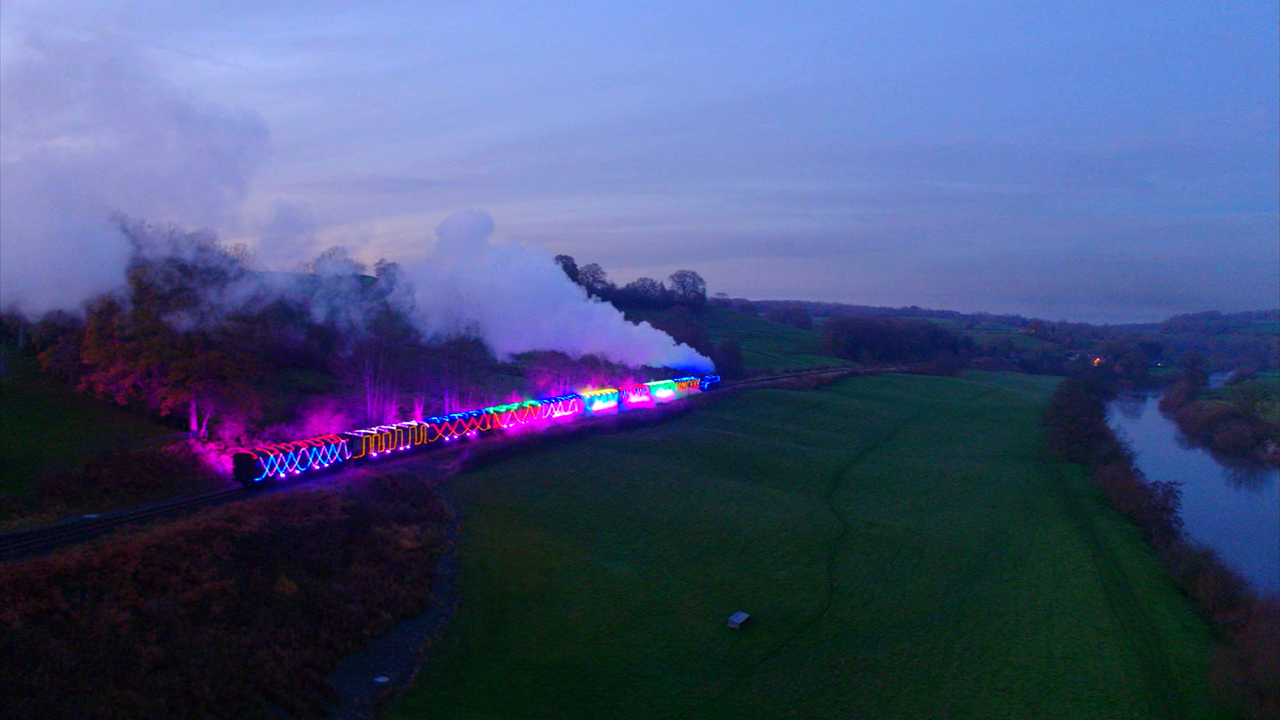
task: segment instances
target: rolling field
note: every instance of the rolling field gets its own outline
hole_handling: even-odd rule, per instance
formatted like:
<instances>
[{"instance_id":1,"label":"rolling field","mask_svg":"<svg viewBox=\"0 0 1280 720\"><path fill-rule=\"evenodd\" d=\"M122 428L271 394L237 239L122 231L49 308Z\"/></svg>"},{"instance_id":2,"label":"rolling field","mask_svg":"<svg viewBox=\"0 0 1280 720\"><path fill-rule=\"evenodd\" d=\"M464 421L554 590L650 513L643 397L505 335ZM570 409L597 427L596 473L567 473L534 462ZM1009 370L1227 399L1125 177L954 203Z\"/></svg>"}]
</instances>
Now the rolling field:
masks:
<instances>
[{"instance_id":1,"label":"rolling field","mask_svg":"<svg viewBox=\"0 0 1280 720\"><path fill-rule=\"evenodd\" d=\"M821 333L813 330L805 330L715 306L707 306L703 312L703 325L712 341L718 343L731 338L739 342L743 352L743 365L749 373L764 373L846 365L846 361L823 354Z\"/></svg>"},{"instance_id":2,"label":"rolling field","mask_svg":"<svg viewBox=\"0 0 1280 720\"><path fill-rule=\"evenodd\" d=\"M758 390L721 398L661 426L577 441L507 460L457 478L449 488L463 523L459 549L461 606L414 689L390 708L393 718L1054 718L1194 718L1227 716L1205 688L1210 632L1161 573L1134 528L1103 507L1078 468L1049 461L1043 454L1039 415L1055 379L975 373L960 379L907 376L858 377L818 391ZM724 620L737 609L753 614L745 630L729 630Z\"/></svg>"},{"instance_id":3,"label":"rolling field","mask_svg":"<svg viewBox=\"0 0 1280 720\"><path fill-rule=\"evenodd\" d=\"M13 362L12 374L0 381L0 496L24 491L39 475L52 470L69 468L102 453L134 447L151 439L175 434L175 430L157 424L114 405L77 394L65 385L39 373L32 358L22 358Z\"/></svg>"},{"instance_id":4,"label":"rolling field","mask_svg":"<svg viewBox=\"0 0 1280 720\"><path fill-rule=\"evenodd\" d=\"M714 305L706 305L696 316L711 341L718 344L732 338L740 343L744 368L749 373L755 374L847 365L847 361L823 354L822 334L814 330L804 330ZM637 322L651 319L659 313L642 311L629 311L628 316Z\"/></svg>"}]
</instances>

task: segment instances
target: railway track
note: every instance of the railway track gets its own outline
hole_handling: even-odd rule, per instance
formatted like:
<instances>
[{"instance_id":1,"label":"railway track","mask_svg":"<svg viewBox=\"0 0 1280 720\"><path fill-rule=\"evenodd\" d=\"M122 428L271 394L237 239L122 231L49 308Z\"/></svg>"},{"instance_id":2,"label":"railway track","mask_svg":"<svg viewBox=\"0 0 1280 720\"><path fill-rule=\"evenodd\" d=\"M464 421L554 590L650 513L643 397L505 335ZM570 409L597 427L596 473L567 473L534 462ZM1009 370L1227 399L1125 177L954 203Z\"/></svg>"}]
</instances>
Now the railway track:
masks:
<instances>
[{"instance_id":1,"label":"railway track","mask_svg":"<svg viewBox=\"0 0 1280 720\"><path fill-rule=\"evenodd\" d=\"M98 514L87 515L32 529L0 534L0 560L9 561L40 554L64 546L90 540L125 526L177 515L236 499L258 495L258 491L239 488L231 488L201 493L185 495L146 505ZM804 370L721 383L717 391L744 389L789 379L838 374L873 374L909 371L914 365L865 368L841 366Z\"/></svg>"},{"instance_id":2,"label":"railway track","mask_svg":"<svg viewBox=\"0 0 1280 720\"><path fill-rule=\"evenodd\" d=\"M59 547L92 539L124 526L180 514L248 495L249 491L240 487L180 496L142 506L100 514L87 515L46 526L0 535L0 559L13 560L41 553Z\"/></svg>"}]
</instances>

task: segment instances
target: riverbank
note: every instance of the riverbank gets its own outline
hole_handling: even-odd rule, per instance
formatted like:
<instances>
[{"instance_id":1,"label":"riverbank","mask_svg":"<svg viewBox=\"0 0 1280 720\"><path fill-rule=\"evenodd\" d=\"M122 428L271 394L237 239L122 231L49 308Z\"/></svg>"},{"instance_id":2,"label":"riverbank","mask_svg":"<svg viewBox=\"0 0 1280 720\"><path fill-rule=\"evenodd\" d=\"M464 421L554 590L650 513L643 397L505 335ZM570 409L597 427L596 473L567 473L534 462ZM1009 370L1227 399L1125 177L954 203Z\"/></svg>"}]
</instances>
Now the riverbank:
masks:
<instances>
[{"instance_id":1,"label":"riverbank","mask_svg":"<svg viewBox=\"0 0 1280 720\"><path fill-rule=\"evenodd\" d=\"M1177 381L1164 392L1159 402L1160 410L1174 419L1182 433L1194 443L1206 448L1222 461L1259 461L1280 469L1280 375L1272 373L1259 376L1229 379L1223 387L1214 388L1196 385L1184 378Z\"/></svg>"},{"instance_id":2,"label":"riverbank","mask_svg":"<svg viewBox=\"0 0 1280 720\"><path fill-rule=\"evenodd\" d=\"M1113 396L1115 381L1103 373L1069 378L1055 392L1046 416L1051 446L1062 456L1090 467L1096 484L1107 496L1110 504L1133 521L1153 547L1163 566L1201 614L1217 628L1224 640L1221 649L1214 653L1213 682L1220 693L1234 697L1251 718L1273 718L1280 714L1280 598L1254 592L1247 581L1209 549L1185 535L1180 514L1181 485L1166 478L1147 478L1136 466L1133 455L1107 423L1105 402Z\"/></svg>"},{"instance_id":3,"label":"riverbank","mask_svg":"<svg viewBox=\"0 0 1280 720\"><path fill-rule=\"evenodd\" d=\"M1187 441L1177 422L1157 409L1160 392L1124 392L1107 404L1108 422L1133 454L1138 468L1147 478L1167 480L1178 483L1181 497L1180 516L1184 533L1192 539L1213 549L1229 566L1238 570L1259 590L1280 595L1280 471L1263 463L1225 459Z\"/></svg>"}]
</instances>

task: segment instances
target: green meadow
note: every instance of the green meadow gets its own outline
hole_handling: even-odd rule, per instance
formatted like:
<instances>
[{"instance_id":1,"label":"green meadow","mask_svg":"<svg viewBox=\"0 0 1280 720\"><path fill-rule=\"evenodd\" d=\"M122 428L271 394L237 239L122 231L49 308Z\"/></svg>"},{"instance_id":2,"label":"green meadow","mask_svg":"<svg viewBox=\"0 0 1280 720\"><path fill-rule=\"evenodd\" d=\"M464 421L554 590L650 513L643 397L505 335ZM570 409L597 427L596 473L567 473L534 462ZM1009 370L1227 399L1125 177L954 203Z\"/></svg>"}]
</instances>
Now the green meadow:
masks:
<instances>
[{"instance_id":1,"label":"green meadow","mask_svg":"<svg viewBox=\"0 0 1280 720\"><path fill-rule=\"evenodd\" d=\"M1106 509L1079 469L1047 458L1038 416L1057 379L975 372L958 379L911 376L856 377L821 390L759 390L718 397L668 423L622 434L581 439L506 460L459 477L447 488L461 516L459 609L411 692L392 705L393 718L1202 718L1231 716L1206 689L1211 633L1160 570L1133 526ZM725 619L739 609L753 615L743 630L728 629Z\"/></svg>"},{"instance_id":2,"label":"green meadow","mask_svg":"<svg viewBox=\"0 0 1280 720\"><path fill-rule=\"evenodd\" d=\"M730 339L737 341L741 347L744 367L749 373L765 373L845 365L850 363L839 358L825 355L821 331L801 329L715 305L707 305L696 314L697 320L711 341L718 344ZM635 321L652 319L658 312L631 311L627 314Z\"/></svg>"},{"instance_id":3,"label":"green meadow","mask_svg":"<svg viewBox=\"0 0 1280 720\"><path fill-rule=\"evenodd\" d=\"M0 497L26 490L40 475L55 470L70 468L103 453L135 447L157 437L174 434L175 430L157 424L117 406L77 394L68 386L38 372L34 359L20 358L12 361L11 373L0 380Z\"/></svg>"}]
</instances>

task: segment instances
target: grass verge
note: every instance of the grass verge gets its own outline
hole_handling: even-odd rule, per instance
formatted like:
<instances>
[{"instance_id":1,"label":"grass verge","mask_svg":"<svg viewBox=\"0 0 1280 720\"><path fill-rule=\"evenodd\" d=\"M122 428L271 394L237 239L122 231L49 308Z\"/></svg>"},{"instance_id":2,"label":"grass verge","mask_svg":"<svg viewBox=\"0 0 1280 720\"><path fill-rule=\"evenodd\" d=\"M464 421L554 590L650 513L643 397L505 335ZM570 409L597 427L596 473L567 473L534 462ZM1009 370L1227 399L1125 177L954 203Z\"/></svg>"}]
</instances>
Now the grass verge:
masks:
<instances>
[{"instance_id":1,"label":"grass verge","mask_svg":"<svg viewBox=\"0 0 1280 720\"><path fill-rule=\"evenodd\" d=\"M53 471L68 470L105 453L131 449L150 440L177 435L173 429L159 425L116 406L75 393L64 384L39 373L34 358L13 359L12 373L0 380L0 497L24 492L42 475Z\"/></svg>"},{"instance_id":2,"label":"grass verge","mask_svg":"<svg viewBox=\"0 0 1280 720\"><path fill-rule=\"evenodd\" d=\"M717 345L731 339L738 342L742 351L743 367L750 374L764 374L783 371L847 365L847 361L824 354L822 333L816 331L800 329L715 305L707 305L699 310L695 317L711 341ZM636 321L652 319L660 313L649 311L630 311L627 316Z\"/></svg>"}]
</instances>

